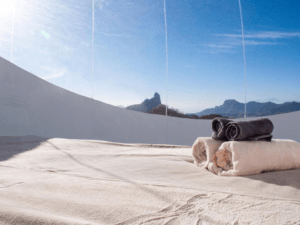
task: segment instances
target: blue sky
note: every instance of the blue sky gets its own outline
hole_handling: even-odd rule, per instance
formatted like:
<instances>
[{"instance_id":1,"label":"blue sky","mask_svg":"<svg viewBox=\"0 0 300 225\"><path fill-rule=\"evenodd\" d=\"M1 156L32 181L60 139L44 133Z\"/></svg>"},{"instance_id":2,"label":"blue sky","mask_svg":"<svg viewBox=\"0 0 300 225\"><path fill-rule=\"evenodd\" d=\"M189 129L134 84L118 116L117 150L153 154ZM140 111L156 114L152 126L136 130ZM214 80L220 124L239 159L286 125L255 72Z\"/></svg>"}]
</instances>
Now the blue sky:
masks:
<instances>
[{"instance_id":1,"label":"blue sky","mask_svg":"<svg viewBox=\"0 0 300 225\"><path fill-rule=\"evenodd\" d=\"M125 106L142 102L146 98L151 98L157 91L161 96L161 100L165 104L167 99L169 106L186 113L195 112L221 104L227 99L234 99L244 103L244 73L240 15L238 0L221 1L217 0L166 0L169 66L168 83L166 77L166 50L165 39L164 4L163 0L95 0L94 51L94 77L92 77L92 11L93 1L57 0L46 1L34 0L15 0L9 1L0 1L0 56L12 61L17 65L54 84L79 94L99 100L109 104ZM244 22L247 71L247 101L273 102L280 103L287 101L300 101L299 85L300 55L300 18L298 14L300 7L299 1L259 0L241 0ZM15 8L15 16L13 21L13 8Z\"/></svg>"}]
</instances>

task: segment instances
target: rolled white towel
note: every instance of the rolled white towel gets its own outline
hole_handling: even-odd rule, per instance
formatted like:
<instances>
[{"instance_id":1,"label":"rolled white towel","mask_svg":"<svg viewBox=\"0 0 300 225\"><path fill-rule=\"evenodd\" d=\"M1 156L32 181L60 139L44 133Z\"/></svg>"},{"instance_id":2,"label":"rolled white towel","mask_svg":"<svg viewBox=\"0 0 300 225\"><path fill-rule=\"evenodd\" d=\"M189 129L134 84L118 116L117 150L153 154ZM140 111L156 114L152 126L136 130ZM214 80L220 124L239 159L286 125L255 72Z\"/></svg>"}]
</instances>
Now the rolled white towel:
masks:
<instances>
[{"instance_id":1,"label":"rolled white towel","mask_svg":"<svg viewBox=\"0 0 300 225\"><path fill-rule=\"evenodd\" d=\"M217 175L220 175L223 170L223 169L217 166L212 162L211 161L208 165L207 169L211 172Z\"/></svg>"},{"instance_id":2,"label":"rolled white towel","mask_svg":"<svg viewBox=\"0 0 300 225\"><path fill-rule=\"evenodd\" d=\"M210 163L211 161L213 156L224 141L216 140L210 137L201 137L197 138L192 147L192 153L195 165L196 163L198 167L199 166L204 166L204 168L208 168L209 161Z\"/></svg>"},{"instance_id":3,"label":"rolled white towel","mask_svg":"<svg viewBox=\"0 0 300 225\"><path fill-rule=\"evenodd\" d=\"M262 141L233 141L225 142L220 146L213 159L214 164L219 168L223 171L216 174L223 176L232 176L251 175L258 174L264 171L276 171L294 169L300 168L300 144L297 142L292 140L274 139L270 142ZM210 171L214 173L212 168ZM227 163L223 162L227 160Z\"/></svg>"}]
</instances>

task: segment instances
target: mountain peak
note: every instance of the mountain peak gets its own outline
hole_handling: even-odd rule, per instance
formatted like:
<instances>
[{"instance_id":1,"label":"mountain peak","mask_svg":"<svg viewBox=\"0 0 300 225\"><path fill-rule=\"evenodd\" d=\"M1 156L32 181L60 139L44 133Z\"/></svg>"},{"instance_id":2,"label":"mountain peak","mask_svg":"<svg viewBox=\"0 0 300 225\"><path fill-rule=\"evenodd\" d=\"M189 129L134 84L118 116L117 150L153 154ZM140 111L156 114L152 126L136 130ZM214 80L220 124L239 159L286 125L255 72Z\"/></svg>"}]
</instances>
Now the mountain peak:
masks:
<instances>
[{"instance_id":1,"label":"mountain peak","mask_svg":"<svg viewBox=\"0 0 300 225\"><path fill-rule=\"evenodd\" d=\"M155 107L161 104L161 102L160 95L156 92L155 91L154 97L150 99L145 99L142 103L134 105L128 106L127 109L138 111L145 112L149 111Z\"/></svg>"},{"instance_id":2,"label":"mountain peak","mask_svg":"<svg viewBox=\"0 0 300 225\"><path fill-rule=\"evenodd\" d=\"M232 104L239 103L239 102L233 99L228 99L230 100L225 100L223 104L225 105Z\"/></svg>"}]
</instances>

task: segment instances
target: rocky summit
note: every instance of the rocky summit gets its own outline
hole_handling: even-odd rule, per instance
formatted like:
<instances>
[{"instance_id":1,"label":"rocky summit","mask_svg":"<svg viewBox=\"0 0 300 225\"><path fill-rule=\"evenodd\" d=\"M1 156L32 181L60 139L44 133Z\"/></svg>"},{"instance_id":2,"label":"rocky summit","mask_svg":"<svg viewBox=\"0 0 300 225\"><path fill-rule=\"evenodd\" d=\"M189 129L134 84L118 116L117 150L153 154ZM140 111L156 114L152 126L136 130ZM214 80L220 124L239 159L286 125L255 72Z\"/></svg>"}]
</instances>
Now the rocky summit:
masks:
<instances>
[{"instance_id":1,"label":"rocky summit","mask_svg":"<svg viewBox=\"0 0 300 225\"><path fill-rule=\"evenodd\" d=\"M161 102L160 95L156 92L155 91L154 97L150 99L145 99L142 103L128 106L126 109L135 110L133 111L147 112L159 105L161 104Z\"/></svg>"}]
</instances>

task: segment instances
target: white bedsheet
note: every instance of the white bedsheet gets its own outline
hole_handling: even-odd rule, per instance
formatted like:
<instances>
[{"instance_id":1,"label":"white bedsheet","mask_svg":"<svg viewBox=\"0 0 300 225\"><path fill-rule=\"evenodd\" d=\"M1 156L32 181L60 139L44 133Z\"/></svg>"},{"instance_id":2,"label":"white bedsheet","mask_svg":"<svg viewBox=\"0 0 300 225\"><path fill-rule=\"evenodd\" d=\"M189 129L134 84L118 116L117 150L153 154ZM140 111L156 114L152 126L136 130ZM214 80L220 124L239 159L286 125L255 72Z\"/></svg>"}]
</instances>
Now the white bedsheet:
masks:
<instances>
[{"instance_id":1,"label":"white bedsheet","mask_svg":"<svg viewBox=\"0 0 300 225\"><path fill-rule=\"evenodd\" d=\"M193 162L191 146L142 145L137 144L127 145L97 141L60 139L35 139L30 141L22 139L10 144L8 140L0 142L0 224L142 224L240 224L296 224L300 222L300 170L292 170L240 177L227 177L217 176L202 168L197 167Z\"/></svg>"}]
</instances>

